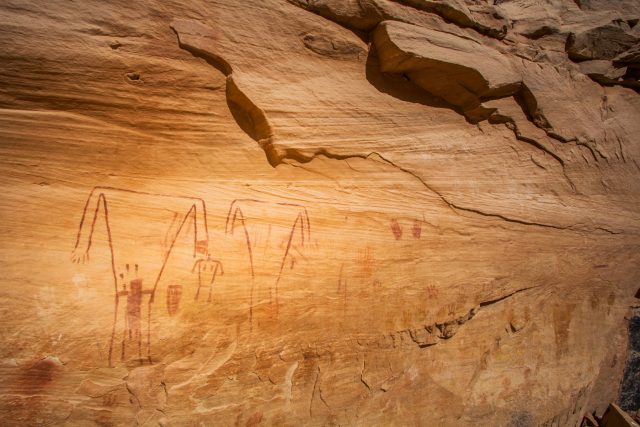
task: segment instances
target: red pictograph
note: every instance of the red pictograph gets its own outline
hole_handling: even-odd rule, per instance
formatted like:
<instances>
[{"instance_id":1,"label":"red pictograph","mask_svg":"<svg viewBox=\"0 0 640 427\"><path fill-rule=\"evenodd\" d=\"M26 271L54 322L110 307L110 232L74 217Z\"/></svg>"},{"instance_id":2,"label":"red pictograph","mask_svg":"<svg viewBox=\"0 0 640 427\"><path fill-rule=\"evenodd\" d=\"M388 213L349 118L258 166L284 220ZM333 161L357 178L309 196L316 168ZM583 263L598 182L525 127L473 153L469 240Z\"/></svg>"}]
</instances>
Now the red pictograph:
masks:
<instances>
[{"instance_id":1,"label":"red pictograph","mask_svg":"<svg viewBox=\"0 0 640 427\"><path fill-rule=\"evenodd\" d=\"M150 359L151 353L151 335L150 328L152 307L157 289L173 250L188 221L193 221L193 257L208 255L209 241L206 206L203 199L185 196L145 192L111 187L94 187L86 201L80 222L73 251L72 262L84 263L89 261L97 221L102 218L106 229L114 287L114 317L108 355L109 366L113 366L113 357L120 300L126 297L125 328L122 344L121 358L124 360L125 339L138 341L138 355L142 358L142 329L141 325L143 300L147 295L146 306L147 322L146 356ZM116 270L117 256L115 252L109 206L109 197L115 196L122 197L132 197L138 199L162 199L176 207L184 209L184 214L181 218L173 235L169 240L164 252L161 265L151 287L144 289L143 282L138 276L138 265L135 266L135 277L127 281L122 273L120 277L123 282L120 290L118 284L118 275ZM170 310L177 309L179 299L178 292L175 288L170 292L172 302ZM127 275L131 267L126 264Z\"/></svg>"},{"instance_id":2,"label":"red pictograph","mask_svg":"<svg viewBox=\"0 0 640 427\"><path fill-rule=\"evenodd\" d=\"M234 199L230 205L226 220L225 230L225 234L230 235L234 234L236 227L241 227L244 236L247 249L250 272L252 280L250 294L249 317L251 328L253 324L253 318L255 278L256 274L255 269L254 257L251 238L248 229L248 219L244 212L253 205L271 205L285 208L290 214L291 225L286 246L282 255L281 260L274 285L275 289L275 297L276 317L278 312L278 286L282 276L288 258L291 258L291 251L294 241L300 243L300 246L304 246L305 242L309 242L311 238L311 226L308 212L305 206L297 204L271 202L253 199ZM293 268L294 262L293 257L290 261Z\"/></svg>"},{"instance_id":3,"label":"red pictograph","mask_svg":"<svg viewBox=\"0 0 640 427\"><path fill-rule=\"evenodd\" d=\"M207 302L211 302L212 296L213 285L218 274L225 275L221 261L213 259L208 255L206 259L200 259L196 261L192 269L194 273L197 269L198 279L198 287L196 292L195 299L197 301L199 297L201 289L203 286L203 280L208 283L209 290L208 295ZM205 278L208 274L210 279Z\"/></svg>"},{"instance_id":4,"label":"red pictograph","mask_svg":"<svg viewBox=\"0 0 640 427\"><path fill-rule=\"evenodd\" d=\"M138 358L151 361L151 323L153 309L160 283L165 274L177 244L184 245L187 240L192 253L185 256L194 258L190 273L197 273L197 287L194 300L199 301L203 292L207 292L206 302L212 302L213 288L216 278L225 274L222 261L211 257L206 203L202 198L179 195L156 193L103 186L93 187L85 203L73 248L72 261L76 263L85 263L90 261L95 232L99 221L103 221L114 289L114 310L108 354L108 365L113 366L116 349L119 345L121 361L132 354L131 348L137 349ZM307 210L303 205L248 199L236 199L231 202L225 224L225 235L232 236L237 228L242 230L243 244L247 249L249 270L251 277L249 321L252 330L253 324L255 266L254 247L248 223L257 217L247 218L246 213L256 206L265 207L267 214L259 219L265 220L271 231L272 209L283 215L285 240L272 250L283 251L278 257L278 269L272 273L275 277L271 283L275 289L275 309L277 318L279 284L287 267L293 269L296 262L296 256L305 256L299 250L311 240L311 226ZM130 207L134 204L149 209L169 210L173 215L166 229L160 226L157 245L161 258L159 266L153 267L144 280L139 273L139 264L131 265L120 260L126 250L131 250L131 243L114 242L114 236L127 236L133 226L126 221L124 213L133 212L133 223L137 221L137 212ZM168 316L178 315L185 290L181 282L171 279L174 275L166 273L171 283L166 286L166 305ZM118 325L123 325L121 342L116 336ZM119 233L114 234L114 223Z\"/></svg>"}]
</instances>

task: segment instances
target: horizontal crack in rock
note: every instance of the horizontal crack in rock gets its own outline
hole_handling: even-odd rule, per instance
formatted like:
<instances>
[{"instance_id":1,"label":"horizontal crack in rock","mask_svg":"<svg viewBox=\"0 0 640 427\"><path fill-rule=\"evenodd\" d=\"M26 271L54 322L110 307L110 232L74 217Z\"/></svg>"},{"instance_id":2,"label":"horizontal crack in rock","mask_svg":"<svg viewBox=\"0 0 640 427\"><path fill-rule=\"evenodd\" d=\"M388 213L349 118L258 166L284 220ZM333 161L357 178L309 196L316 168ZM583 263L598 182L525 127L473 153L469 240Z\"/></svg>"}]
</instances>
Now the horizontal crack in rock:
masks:
<instances>
[{"instance_id":1,"label":"horizontal crack in rock","mask_svg":"<svg viewBox=\"0 0 640 427\"><path fill-rule=\"evenodd\" d=\"M437 322L420 328L400 331L395 334L408 334L413 342L421 348L429 347L439 343L440 341L452 338L458 331L459 327L465 324L472 319L483 309L512 297L517 294L543 286L544 285L537 285L516 290L506 295L490 300L480 302L478 305L472 308L465 314L441 323Z\"/></svg>"},{"instance_id":2,"label":"horizontal crack in rock","mask_svg":"<svg viewBox=\"0 0 640 427\"><path fill-rule=\"evenodd\" d=\"M237 123L250 137L256 141L264 152L271 166L275 167L281 164L291 164L285 160L292 160L302 163L308 163L316 157L321 155L336 160L344 160L352 158L359 158L368 160L375 154L381 161L415 178L427 189L436 195L451 209L455 212L462 211L502 220L511 223L528 226L532 226L550 229L576 231L603 231L610 234L621 234L600 226L589 229L583 227L571 226L562 226L510 217L503 214L486 212L476 208L465 207L451 201L431 186L415 172L396 164L379 153L374 151L367 154L354 154L340 155L323 148L317 150L311 155L307 155L294 148L279 148L274 145L274 131L267 118L265 112L256 105L251 100L237 85L233 78L233 70L231 65L222 58L202 47L208 36L210 30L204 25L196 21L186 20L176 20L171 25L172 30L177 34L179 46L197 57L202 58L227 76L227 99L228 105ZM534 141L525 140L552 156L564 167L564 161L554 153ZM530 108L526 114L533 115ZM575 189L573 183L569 180L571 186Z\"/></svg>"},{"instance_id":3,"label":"horizontal crack in rock","mask_svg":"<svg viewBox=\"0 0 640 427\"><path fill-rule=\"evenodd\" d=\"M335 160L345 160L355 158L370 160L372 156L376 156L384 163L414 177L428 190L436 195L450 208L455 212L459 211L463 211L497 219L516 224L528 226L533 226L558 230L579 232L602 231L611 234L622 234L619 232L610 230L604 227L597 226L592 229L574 226L561 226L552 224L542 223L515 218L496 213L485 212L481 210L467 207L451 202L443 195L432 187L422 178L414 172L396 164L383 156L378 152L373 151L368 154L361 154L339 155L333 154L324 149L315 153L311 156L305 156L298 153L290 157L285 157L281 163L290 164L284 160L289 159L294 160L300 163L307 163L319 156L323 156Z\"/></svg>"}]
</instances>

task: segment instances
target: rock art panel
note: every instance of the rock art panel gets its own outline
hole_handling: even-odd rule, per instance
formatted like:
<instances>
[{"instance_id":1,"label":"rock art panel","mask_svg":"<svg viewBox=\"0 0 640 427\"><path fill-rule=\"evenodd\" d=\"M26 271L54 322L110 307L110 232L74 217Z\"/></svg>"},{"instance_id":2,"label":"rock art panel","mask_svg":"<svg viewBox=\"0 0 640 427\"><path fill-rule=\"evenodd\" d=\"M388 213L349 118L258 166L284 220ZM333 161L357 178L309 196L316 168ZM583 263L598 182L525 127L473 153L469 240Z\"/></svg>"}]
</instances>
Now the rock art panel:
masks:
<instances>
[{"instance_id":1,"label":"rock art panel","mask_svg":"<svg viewBox=\"0 0 640 427\"><path fill-rule=\"evenodd\" d=\"M630 308L638 304L640 103L637 90L637 2L629 1L427 1L401 0L235 2L222 0L170 3L151 0L133 4L12 1L1 5L0 94L1 255L0 408L5 425L539 425L575 425L584 413L602 414L612 400L634 404L628 383L634 374L629 329Z\"/></svg>"}]
</instances>

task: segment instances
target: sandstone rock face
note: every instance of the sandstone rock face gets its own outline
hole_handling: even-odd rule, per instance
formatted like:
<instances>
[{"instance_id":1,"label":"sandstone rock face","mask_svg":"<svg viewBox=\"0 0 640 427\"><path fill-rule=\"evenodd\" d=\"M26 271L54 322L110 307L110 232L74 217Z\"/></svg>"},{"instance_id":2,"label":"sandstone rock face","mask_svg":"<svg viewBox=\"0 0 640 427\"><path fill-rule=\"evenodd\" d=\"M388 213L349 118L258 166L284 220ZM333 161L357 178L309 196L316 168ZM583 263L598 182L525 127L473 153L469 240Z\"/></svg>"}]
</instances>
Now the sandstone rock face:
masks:
<instances>
[{"instance_id":1,"label":"sandstone rock face","mask_svg":"<svg viewBox=\"0 0 640 427\"><path fill-rule=\"evenodd\" d=\"M480 120L488 117L482 115L483 111L479 111L482 98L502 97L514 94L519 89L521 82L520 75L514 70L505 56L475 40L453 34L392 21L385 21L379 24L373 36L373 40L380 62L380 71L387 73L404 74L418 86L459 108L472 120Z\"/></svg>"},{"instance_id":2,"label":"sandstone rock face","mask_svg":"<svg viewBox=\"0 0 640 427\"><path fill-rule=\"evenodd\" d=\"M618 396L627 358L627 320L640 285L640 100L637 87L639 4L634 1L457 1L323 0L83 2L31 2L12 0L0 4L0 165L4 185L1 199L2 303L0 408L4 425L511 425L575 425L585 411L602 411ZM626 368L624 405L634 406L633 369Z\"/></svg>"},{"instance_id":3,"label":"sandstone rock face","mask_svg":"<svg viewBox=\"0 0 640 427\"><path fill-rule=\"evenodd\" d=\"M613 59L618 55L635 46L639 39L630 32L630 26L626 21L618 20L602 26L589 29L585 31L571 34L567 41L567 50L569 57L573 60L578 60Z\"/></svg>"}]
</instances>

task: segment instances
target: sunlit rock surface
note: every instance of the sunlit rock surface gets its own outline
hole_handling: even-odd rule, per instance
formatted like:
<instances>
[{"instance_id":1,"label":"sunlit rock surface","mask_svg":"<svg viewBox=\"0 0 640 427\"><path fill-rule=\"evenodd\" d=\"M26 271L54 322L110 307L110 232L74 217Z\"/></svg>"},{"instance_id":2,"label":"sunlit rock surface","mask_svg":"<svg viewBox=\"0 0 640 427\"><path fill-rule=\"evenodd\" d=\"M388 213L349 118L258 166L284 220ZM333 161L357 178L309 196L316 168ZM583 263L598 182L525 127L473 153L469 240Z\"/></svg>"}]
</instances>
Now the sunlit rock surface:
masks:
<instances>
[{"instance_id":1,"label":"sunlit rock surface","mask_svg":"<svg viewBox=\"0 0 640 427\"><path fill-rule=\"evenodd\" d=\"M3 186L0 207L2 284L0 411L4 425L466 425L497 426L574 425L585 411L601 411L618 396L627 357L627 320L640 280L640 99L638 95L640 6L634 1L500 1L334 0L33 2L7 0L0 5L0 164Z\"/></svg>"}]
</instances>

